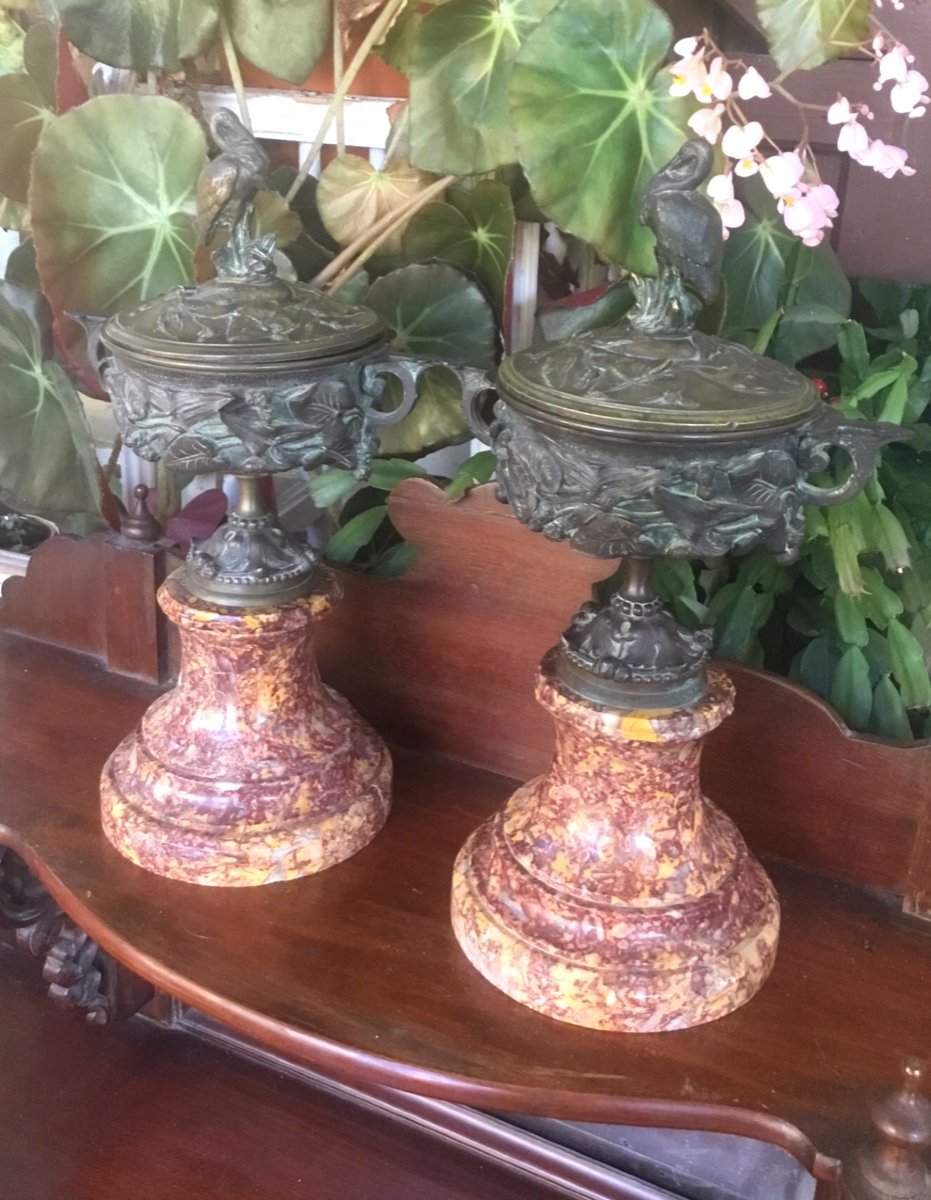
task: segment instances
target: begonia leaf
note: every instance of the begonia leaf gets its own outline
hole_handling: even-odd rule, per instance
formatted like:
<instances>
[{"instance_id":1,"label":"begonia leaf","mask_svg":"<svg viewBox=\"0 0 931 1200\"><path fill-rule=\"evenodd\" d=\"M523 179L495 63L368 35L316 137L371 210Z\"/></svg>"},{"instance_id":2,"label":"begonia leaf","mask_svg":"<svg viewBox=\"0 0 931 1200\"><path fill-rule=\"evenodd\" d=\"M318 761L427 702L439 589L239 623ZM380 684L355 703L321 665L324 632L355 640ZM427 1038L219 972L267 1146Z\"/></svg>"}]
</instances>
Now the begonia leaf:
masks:
<instances>
[{"instance_id":1,"label":"begonia leaf","mask_svg":"<svg viewBox=\"0 0 931 1200\"><path fill-rule=\"evenodd\" d=\"M209 48L218 36L219 0L57 0L57 7L67 39L89 56L108 65L145 71L150 68L176 69L181 60L195 58Z\"/></svg>"},{"instance_id":2,"label":"begonia leaf","mask_svg":"<svg viewBox=\"0 0 931 1200\"><path fill-rule=\"evenodd\" d=\"M405 256L415 262L435 258L462 267L476 277L492 300L497 312L501 313L504 287L512 252L514 224L514 214L510 191L505 184L487 180L480 182L471 192L461 188L450 189L447 202L428 205L414 216L405 231L403 243Z\"/></svg>"},{"instance_id":3,"label":"begonia leaf","mask_svg":"<svg viewBox=\"0 0 931 1200\"><path fill-rule=\"evenodd\" d=\"M470 175L489 171L516 160L517 156L507 108L508 87L512 64L528 35L558 0L449 0L424 16L416 30L416 40L407 69L410 81L410 134L413 163L439 174Z\"/></svg>"},{"instance_id":4,"label":"begonia leaf","mask_svg":"<svg viewBox=\"0 0 931 1200\"><path fill-rule=\"evenodd\" d=\"M496 327L491 307L479 286L453 267L445 264L416 264L399 268L376 280L369 290L365 303L378 314L391 332L394 346L401 352L442 362L483 366L492 362L496 343Z\"/></svg>"},{"instance_id":5,"label":"begonia leaf","mask_svg":"<svg viewBox=\"0 0 931 1200\"><path fill-rule=\"evenodd\" d=\"M27 198L31 160L41 135L47 125L55 119L38 86L29 74L22 72L0 76L0 194L22 204Z\"/></svg>"},{"instance_id":6,"label":"begonia leaf","mask_svg":"<svg viewBox=\"0 0 931 1200\"><path fill-rule=\"evenodd\" d=\"M110 95L97 97L59 117L44 133L34 157L30 202L38 267L44 290L55 309L110 314L192 279L196 237L194 222L196 181L207 159L204 135L196 120L174 101L156 96Z\"/></svg>"},{"instance_id":7,"label":"begonia leaf","mask_svg":"<svg viewBox=\"0 0 931 1200\"><path fill-rule=\"evenodd\" d=\"M343 245L348 245L383 217L402 208L434 181L432 176L411 166L402 160L378 170L366 159L348 153L335 158L323 171L316 190L316 201L320 216L330 236ZM402 226L381 245L382 254L396 254L401 248Z\"/></svg>"},{"instance_id":8,"label":"begonia leaf","mask_svg":"<svg viewBox=\"0 0 931 1200\"><path fill-rule=\"evenodd\" d=\"M51 358L51 311L40 294L4 281L0 285L0 500L14 509L59 521L81 515L100 519L98 473L91 435L76 391L63 370Z\"/></svg>"},{"instance_id":9,"label":"begonia leaf","mask_svg":"<svg viewBox=\"0 0 931 1200\"><path fill-rule=\"evenodd\" d=\"M330 45L332 26L332 5L330 0L226 0L224 5L234 43L241 54L257 67L279 78L301 84L308 78L324 50Z\"/></svg>"},{"instance_id":10,"label":"begonia leaf","mask_svg":"<svg viewBox=\"0 0 931 1200\"><path fill-rule=\"evenodd\" d=\"M639 274L655 272L652 233L640 223L640 196L652 176L672 158L684 139L690 103L670 96L668 74L662 67L669 50L673 26L652 0L633 0L607 4L600 0L572 0L553 9L530 34L511 71L510 112L520 160L539 208L565 230L589 241L607 259Z\"/></svg>"},{"instance_id":11,"label":"begonia leaf","mask_svg":"<svg viewBox=\"0 0 931 1200\"><path fill-rule=\"evenodd\" d=\"M867 40L869 36L870 0L757 0L757 10L769 43L770 52L783 72L816 67L847 52L854 46Z\"/></svg>"}]
</instances>

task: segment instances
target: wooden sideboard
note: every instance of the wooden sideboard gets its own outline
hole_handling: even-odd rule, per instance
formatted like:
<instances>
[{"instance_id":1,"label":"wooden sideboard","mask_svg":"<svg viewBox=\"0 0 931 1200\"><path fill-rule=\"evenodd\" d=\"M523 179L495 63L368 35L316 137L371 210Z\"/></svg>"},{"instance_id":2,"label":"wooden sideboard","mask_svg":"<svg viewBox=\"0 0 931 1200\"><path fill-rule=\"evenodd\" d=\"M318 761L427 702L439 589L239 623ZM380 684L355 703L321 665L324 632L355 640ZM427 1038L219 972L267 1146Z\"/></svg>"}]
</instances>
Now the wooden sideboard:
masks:
<instances>
[{"instance_id":1,"label":"wooden sideboard","mask_svg":"<svg viewBox=\"0 0 931 1200\"><path fill-rule=\"evenodd\" d=\"M391 517L420 552L409 574L393 581L345 575L345 600L324 629L319 653L326 676L396 745L395 805L385 830L362 853L317 877L255 889L206 889L154 877L122 859L103 838L98 819L98 777L107 754L133 725L169 674L173 648L153 603L154 585L170 565L164 546L141 551L106 538L47 543L24 578L6 582L0 618L0 842L21 857L71 921L104 951L144 980L267 1054L375 1094L408 1094L486 1110L741 1134L781 1146L816 1177L819 1198L841 1196L843 1162L870 1136L869 1105L897 1082L901 1055L925 1056L931 1048L931 751L926 743L900 748L851 734L816 698L773 676L735 666L737 713L709 740L703 772L707 794L732 814L775 878L784 912L779 956L771 980L751 1003L723 1020L697 1029L654 1035L611 1035L554 1023L513 1003L475 973L459 952L448 923L450 864L467 833L549 757L550 729L530 690L535 664L607 566L526 532L484 487L453 506L427 481L411 480L391 494ZM112 579L123 581L118 605L112 597Z\"/></svg>"}]
</instances>

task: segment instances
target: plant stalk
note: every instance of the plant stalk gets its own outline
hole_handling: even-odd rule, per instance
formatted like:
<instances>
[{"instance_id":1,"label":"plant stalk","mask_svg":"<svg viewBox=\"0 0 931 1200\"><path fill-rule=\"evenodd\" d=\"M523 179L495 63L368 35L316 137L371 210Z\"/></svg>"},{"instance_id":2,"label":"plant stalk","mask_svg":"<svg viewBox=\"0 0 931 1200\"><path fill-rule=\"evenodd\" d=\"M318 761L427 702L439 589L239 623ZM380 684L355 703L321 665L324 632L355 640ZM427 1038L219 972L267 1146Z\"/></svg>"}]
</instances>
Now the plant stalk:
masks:
<instances>
[{"instance_id":1,"label":"plant stalk","mask_svg":"<svg viewBox=\"0 0 931 1200\"><path fill-rule=\"evenodd\" d=\"M285 198L289 205L306 179L321 150L330 127L339 112L358 73L372 49L383 37L397 16L407 4L408 0L388 0L387 4L367 34L340 80L327 108L316 136Z\"/></svg>"},{"instance_id":2,"label":"plant stalk","mask_svg":"<svg viewBox=\"0 0 931 1200\"><path fill-rule=\"evenodd\" d=\"M342 81L345 68L339 6L339 0L333 0L333 40L332 49L335 87L338 91ZM335 116L336 131L337 154L342 156L345 152L345 126L344 105L340 104Z\"/></svg>"},{"instance_id":3,"label":"plant stalk","mask_svg":"<svg viewBox=\"0 0 931 1200\"><path fill-rule=\"evenodd\" d=\"M239 109L242 122L246 129L251 133L252 127L244 85L237 55L226 15L221 7L219 17L219 27L222 45Z\"/></svg>"}]
</instances>

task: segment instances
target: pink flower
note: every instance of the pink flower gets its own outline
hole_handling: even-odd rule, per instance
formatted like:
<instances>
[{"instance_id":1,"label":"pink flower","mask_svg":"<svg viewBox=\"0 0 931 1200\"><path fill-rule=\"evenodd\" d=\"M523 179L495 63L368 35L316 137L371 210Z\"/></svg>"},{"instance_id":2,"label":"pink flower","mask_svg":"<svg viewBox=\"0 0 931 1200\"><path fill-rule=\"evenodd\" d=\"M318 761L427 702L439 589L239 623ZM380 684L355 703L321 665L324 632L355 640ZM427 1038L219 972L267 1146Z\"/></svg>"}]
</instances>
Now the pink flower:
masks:
<instances>
[{"instance_id":1,"label":"pink flower","mask_svg":"<svg viewBox=\"0 0 931 1200\"><path fill-rule=\"evenodd\" d=\"M816 246L823 240L825 230L832 226L831 210L836 215L837 196L827 184L810 188L803 183L780 199L778 206L787 228L808 246Z\"/></svg>"},{"instance_id":2,"label":"pink flower","mask_svg":"<svg viewBox=\"0 0 931 1200\"><path fill-rule=\"evenodd\" d=\"M845 97L840 96L829 108L827 114L828 124L841 125L837 143L839 151L848 153L855 159L866 150L869 140L868 132L858 121L862 111L860 107L853 109Z\"/></svg>"},{"instance_id":3,"label":"pink flower","mask_svg":"<svg viewBox=\"0 0 931 1200\"><path fill-rule=\"evenodd\" d=\"M759 168L762 180L767 189L774 197L778 198L793 191L801 181L805 168L801 157L796 150L777 154L764 159Z\"/></svg>"},{"instance_id":4,"label":"pink flower","mask_svg":"<svg viewBox=\"0 0 931 1200\"><path fill-rule=\"evenodd\" d=\"M713 98L720 101L726 100L730 95L733 89L733 79L726 69L724 59L719 56L712 60L708 73L707 86L710 90ZM699 95L699 99L704 98Z\"/></svg>"},{"instance_id":5,"label":"pink flower","mask_svg":"<svg viewBox=\"0 0 931 1200\"><path fill-rule=\"evenodd\" d=\"M895 84L890 92L890 102L894 112L917 116L923 115L926 105L931 102L931 98L928 94L929 82L923 74L914 70L909 70L905 79Z\"/></svg>"},{"instance_id":6,"label":"pink flower","mask_svg":"<svg viewBox=\"0 0 931 1200\"><path fill-rule=\"evenodd\" d=\"M695 36L681 39L674 44L673 51L682 58L687 58L695 54L700 43L699 37Z\"/></svg>"},{"instance_id":7,"label":"pink flower","mask_svg":"<svg viewBox=\"0 0 931 1200\"><path fill-rule=\"evenodd\" d=\"M714 145L720 136L722 124L722 116L725 107L723 103L717 103L711 108L700 108L688 119L688 125L698 136L706 139L710 144Z\"/></svg>"},{"instance_id":8,"label":"pink flower","mask_svg":"<svg viewBox=\"0 0 931 1200\"><path fill-rule=\"evenodd\" d=\"M884 53L877 51L879 55L879 70L877 82L873 85L875 90L880 90L885 82L892 81L898 83L904 83L907 77L910 62L915 60L903 44L895 44L892 49Z\"/></svg>"},{"instance_id":9,"label":"pink flower","mask_svg":"<svg viewBox=\"0 0 931 1200\"><path fill-rule=\"evenodd\" d=\"M915 168L906 165L908 157L907 151L903 148L885 144L880 139L870 142L868 149L858 160L862 165L870 167L887 178L893 178L898 172L907 177L916 174Z\"/></svg>"},{"instance_id":10,"label":"pink flower","mask_svg":"<svg viewBox=\"0 0 931 1200\"><path fill-rule=\"evenodd\" d=\"M838 136L837 146L839 151L848 153L853 158L858 161L861 154L866 151L869 141L869 135L865 127L856 120L852 120L843 125Z\"/></svg>"},{"instance_id":11,"label":"pink flower","mask_svg":"<svg viewBox=\"0 0 931 1200\"><path fill-rule=\"evenodd\" d=\"M753 121L743 126L739 125L732 125L726 132L722 141L722 150L728 157L736 159L743 159L751 156L763 136L763 128L759 122Z\"/></svg>"},{"instance_id":12,"label":"pink flower","mask_svg":"<svg viewBox=\"0 0 931 1200\"><path fill-rule=\"evenodd\" d=\"M700 53L683 58L669 67L673 80L669 90L670 95L683 97L693 93L697 94L700 89L705 86L707 78L707 69Z\"/></svg>"},{"instance_id":13,"label":"pink flower","mask_svg":"<svg viewBox=\"0 0 931 1200\"><path fill-rule=\"evenodd\" d=\"M819 183L810 186L807 194L809 199L820 207L826 216L832 220L837 217L839 206L839 198L835 190L829 184Z\"/></svg>"},{"instance_id":14,"label":"pink flower","mask_svg":"<svg viewBox=\"0 0 931 1200\"><path fill-rule=\"evenodd\" d=\"M709 179L707 186L707 194L721 217L723 228L723 236L725 240L729 237L730 229L740 227L745 221L745 212L743 204L735 198L733 180L731 175L718 174Z\"/></svg>"},{"instance_id":15,"label":"pink flower","mask_svg":"<svg viewBox=\"0 0 931 1200\"><path fill-rule=\"evenodd\" d=\"M759 72L754 67L750 67L743 74L738 85L738 94L741 99L748 100L755 98L767 98L771 96L771 88Z\"/></svg>"}]
</instances>

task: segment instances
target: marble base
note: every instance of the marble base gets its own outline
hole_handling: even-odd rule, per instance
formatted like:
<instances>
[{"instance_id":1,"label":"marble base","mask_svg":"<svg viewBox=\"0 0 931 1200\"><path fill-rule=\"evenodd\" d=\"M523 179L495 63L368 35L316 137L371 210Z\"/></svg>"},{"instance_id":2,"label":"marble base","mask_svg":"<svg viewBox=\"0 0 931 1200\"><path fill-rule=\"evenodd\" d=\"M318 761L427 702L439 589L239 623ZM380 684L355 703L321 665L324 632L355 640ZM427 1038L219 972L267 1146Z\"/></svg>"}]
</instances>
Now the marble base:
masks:
<instances>
[{"instance_id":1,"label":"marble base","mask_svg":"<svg viewBox=\"0 0 931 1200\"><path fill-rule=\"evenodd\" d=\"M685 1028L723 1017L750 999L765 981L774 961L779 929L779 905L773 886L730 819L701 795L698 774L701 740L733 710L734 687L722 670L711 669L708 694L693 707L629 713L582 701L556 679L553 653L542 661L536 695L556 721L556 753L550 772L518 789L504 809L479 828L461 850L454 868L451 921L467 958L491 983L524 1005L561 1021L616 1032L653 1032Z\"/></svg>"},{"instance_id":2,"label":"marble base","mask_svg":"<svg viewBox=\"0 0 931 1200\"><path fill-rule=\"evenodd\" d=\"M319 588L309 596L275 608L255 609L216 606L192 596L185 587L183 570L174 573L159 591L159 604L181 632L182 664L178 685L151 706L136 729L115 750L104 767L101 786L103 828L111 843L130 860L157 874L192 883L230 887L248 886L292 879L326 869L360 850L383 826L390 806L391 760L384 743L343 698L321 683L310 643L313 624L327 613L340 594L334 578L323 571Z\"/></svg>"}]
</instances>

